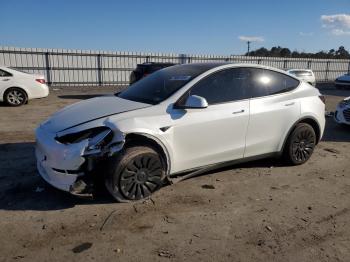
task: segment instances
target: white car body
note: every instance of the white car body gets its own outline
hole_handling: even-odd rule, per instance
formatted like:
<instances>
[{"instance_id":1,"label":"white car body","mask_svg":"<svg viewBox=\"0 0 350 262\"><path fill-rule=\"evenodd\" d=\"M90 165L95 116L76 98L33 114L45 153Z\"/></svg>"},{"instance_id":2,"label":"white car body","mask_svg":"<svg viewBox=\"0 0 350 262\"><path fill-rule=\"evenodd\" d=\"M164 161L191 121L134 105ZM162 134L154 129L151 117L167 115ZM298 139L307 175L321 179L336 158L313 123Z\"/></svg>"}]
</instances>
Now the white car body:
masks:
<instances>
[{"instance_id":1,"label":"white car body","mask_svg":"<svg viewBox=\"0 0 350 262\"><path fill-rule=\"evenodd\" d=\"M83 101L69 106L56 113L49 119L38 127L36 131L36 154L39 173L48 183L64 191L71 191L73 184L86 173L81 168L91 162L87 159L96 155L113 155L121 151L129 136L136 136L151 140L159 146L166 159L166 175L171 177L183 172L203 167L231 161L252 159L280 153L290 132L297 123L303 120L312 122L315 126L318 142L322 136L325 124L324 114L325 104L319 99L320 91L288 75L284 71L258 65L236 64L217 64L195 77L165 100L155 105L128 100L115 96L98 97ZM210 105L205 108L178 109L174 106L181 97L195 85L208 77L224 70L242 68L246 68L259 69L273 72L293 78L298 83L295 89L279 94ZM66 135L73 134L96 127L107 127L113 131L113 139L102 149L89 149L90 139L85 139L77 143L60 143L57 139Z\"/></svg>"},{"instance_id":2,"label":"white car body","mask_svg":"<svg viewBox=\"0 0 350 262\"><path fill-rule=\"evenodd\" d=\"M0 102L4 102L4 96L7 90L11 88L18 88L24 91L27 96L27 100L46 97L49 95L49 89L44 80L45 80L44 76L26 73L9 68L8 67L0 66Z\"/></svg>"},{"instance_id":3,"label":"white car body","mask_svg":"<svg viewBox=\"0 0 350 262\"><path fill-rule=\"evenodd\" d=\"M349 74L345 74L337 78L336 77L335 83L336 87L350 87L350 74L348 73Z\"/></svg>"},{"instance_id":4,"label":"white car body","mask_svg":"<svg viewBox=\"0 0 350 262\"><path fill-rule=\"evenodd\" d=\"M350 125L350 97L348 97L343 100L337 105L336 110L334 114L334 118L337 123L341 124L345 124Z\"/></svg>"},{"instance_id":5,"label":"white car body","mask_svg":"<svg viewBox=\"0 0 350 262\"><path fill-rule=\"evenodd\" d=\"M316 79L313 71L309 69L291 69L287 70L288 73L293 75L306 82L314 86L316 85Z\"/></svg>"}]
</instances>

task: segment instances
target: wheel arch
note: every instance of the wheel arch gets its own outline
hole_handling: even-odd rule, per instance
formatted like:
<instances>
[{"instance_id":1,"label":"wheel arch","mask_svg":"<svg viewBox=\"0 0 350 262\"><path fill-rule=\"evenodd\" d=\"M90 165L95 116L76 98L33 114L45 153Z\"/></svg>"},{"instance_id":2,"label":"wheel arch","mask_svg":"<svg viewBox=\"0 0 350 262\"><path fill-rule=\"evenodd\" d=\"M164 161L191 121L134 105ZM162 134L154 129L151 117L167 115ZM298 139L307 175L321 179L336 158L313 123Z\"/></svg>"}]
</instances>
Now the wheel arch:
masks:
<instances>
[{"instance_id":1,"label":"wheel arch","mask_svg":"<svg viewBox=\"0 0 350 262\"><path fill-rule=\"evenodd\" d=\"M18 86L12 86L7 88L3 91L2 96L3 101L5 101L5 95L8 90L14 88L22 90L25 94L26 95L26 99L27 101L29 100L29 96L28 92L25 88Z\"/></svg>"},{"instance_id":2,"label":"wheel arch","mask_svg":"<svg viewBox=\"0 0 350 262\"><path fill-rule=\"evenodd\" d=\"M124 147L138 146L142 145L151 147L159 153L162 159L162 160L166 166L167 175L169 175L170 171L170 167L171 163L170 158L168 151L162 142L157 138L151 135L144 133L128 133L130 134L126 134Z\"/></svg>"},{"instance_id":3,"label":"wheel arch","mask_svg":"<svg viewBox=\"0 0 350 262\"><path fill-rule=\"evenodd\" d=\"M316 136L316 144L318 144L320 140L321 132L320 124L318 122L314 117L310 116L306 116L300 119L292 125L284 139L283 145L282 146L281 153L283 152L288 139L290 135L299 123L304 123L308 124L314 129Z\"/></svg>"}]
</instances>

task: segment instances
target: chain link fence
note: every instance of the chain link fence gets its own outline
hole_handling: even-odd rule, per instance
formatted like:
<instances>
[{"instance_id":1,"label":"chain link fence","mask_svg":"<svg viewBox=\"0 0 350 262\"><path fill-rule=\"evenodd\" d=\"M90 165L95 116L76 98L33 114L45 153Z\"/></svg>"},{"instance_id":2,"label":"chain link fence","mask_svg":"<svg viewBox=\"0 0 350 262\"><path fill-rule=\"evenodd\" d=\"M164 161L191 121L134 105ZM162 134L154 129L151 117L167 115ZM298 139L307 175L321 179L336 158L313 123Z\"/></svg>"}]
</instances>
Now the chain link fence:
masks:
<instances>
[{"instance_id":1,"label":"chain link fence","mask_svg":"<svg viewBox=\"0 0 350 262\"><path fill-rule=\"evenodd\" d=\"M129 84L129 77L132 70L136 68L137 64L148 62L194 63L207 62L254 63L274 67L285 70L294 68L301 69L312 69L316 76L317 82L323 82L332 81L338 76L349 72L350 68L350 60L332 59L281 58L273 57L228 56L208 55L172 54L132 52L83 51L79 50L24 48L0 47L0 64L5 66L32 73L45 75L46 80L50 86L120 86Z\"/></svg>"}]
</instances>

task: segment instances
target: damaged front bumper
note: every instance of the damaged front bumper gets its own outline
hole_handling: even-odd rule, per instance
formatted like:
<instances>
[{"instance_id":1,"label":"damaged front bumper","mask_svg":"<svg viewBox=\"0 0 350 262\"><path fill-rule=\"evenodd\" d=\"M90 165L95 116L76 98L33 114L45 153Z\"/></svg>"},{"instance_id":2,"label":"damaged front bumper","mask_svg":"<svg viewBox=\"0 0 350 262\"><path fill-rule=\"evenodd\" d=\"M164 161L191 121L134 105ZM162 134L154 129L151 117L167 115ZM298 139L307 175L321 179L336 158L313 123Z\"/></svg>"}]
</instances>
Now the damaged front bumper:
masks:
<instances>
[{"instance_id":1,"label":"damaged front bumper","mask_svg":"<svg viewBox=\"0 0 350 262\"><path fill-rule=\"evenodd\" d=\"M87 193L87 189L92 187L85 181L92 181L88 176L91 174L95 167L97 162L118 151L122 148L124 140L119 139L118 143L114 140L112 144L107 145L103 148L88 153L87 150L89 143L89 139L85 139L78 143L68 144L59 143L55 138L57 133L52 133L40 126L36 131L36 150L37 168L40 175L44 180L56 188L77 195L84 195Z\"/></svg>"}]
</instances>

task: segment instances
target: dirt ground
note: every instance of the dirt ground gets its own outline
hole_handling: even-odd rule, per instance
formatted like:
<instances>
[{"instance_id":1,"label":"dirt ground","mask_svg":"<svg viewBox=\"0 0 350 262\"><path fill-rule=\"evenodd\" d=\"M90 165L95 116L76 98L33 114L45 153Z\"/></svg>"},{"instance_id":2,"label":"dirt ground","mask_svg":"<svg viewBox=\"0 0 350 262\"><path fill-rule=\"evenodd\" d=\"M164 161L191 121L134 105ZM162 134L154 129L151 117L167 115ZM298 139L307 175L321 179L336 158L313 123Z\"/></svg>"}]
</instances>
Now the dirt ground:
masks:
<instances>
[{"instance_id":1,"label":"dirt ground","mask_svg":"<svg viewBox=\"0 0 350 262\"><path fill-rule=\"evenodd\" d=\"M327 126L323 139L308 162L302 166L286 167L277 160L264 160L223 169L170 186L164 187L148 200L124 204L114 203L108 195L102 193L94 200L80 199L47 186L36 173L34 151L34 128L51 114L66 105L104 93L112 93L113 89L84 89L52 90L49 98L32 101L27 105L15 109L0 104L0 261L223 261L350 261L350 128L336 125L331 118L327 118ZM346 96L350 96L350 91L338 91L324 85L321 89L327 96L327 110L334 110L336 103Z\"/></svg>"}]
</instances>

